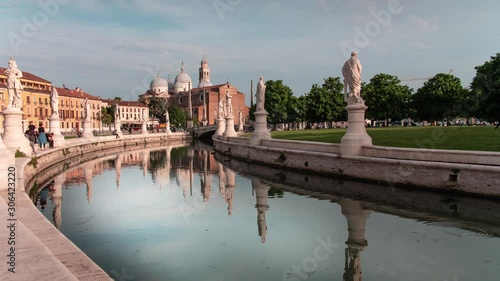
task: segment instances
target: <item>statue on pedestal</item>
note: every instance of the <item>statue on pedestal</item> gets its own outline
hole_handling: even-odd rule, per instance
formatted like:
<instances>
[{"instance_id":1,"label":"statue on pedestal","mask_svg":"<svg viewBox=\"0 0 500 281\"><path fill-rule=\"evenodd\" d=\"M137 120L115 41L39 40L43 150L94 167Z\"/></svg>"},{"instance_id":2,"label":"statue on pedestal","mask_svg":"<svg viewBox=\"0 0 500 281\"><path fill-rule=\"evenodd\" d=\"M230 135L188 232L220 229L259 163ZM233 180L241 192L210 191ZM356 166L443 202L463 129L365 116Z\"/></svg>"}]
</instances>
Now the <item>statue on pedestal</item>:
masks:
<instances>
[{"instance_id":1,"label":"statue on pedestal","mask_svg":"<svg viewBox=\"0 0 500 281\"><path fill-rule=\"evenodd\" d=\"M166 118L166 124L169 124L170 122L169 113L167 108L166 110L165 116Z\"/></svg>"},{"instance_id":2,"label":"statue on pedestal","mask_svg":"<svg viewBox=\"0 0 500 281\"><path fill-rule=\"evenodd\" d=\"M120 111L118 107L119 106L116 106L115 115L115 122L118 121L120 121Z\"/></svg>"},{"instance_id":3,"label":"statue on pedestal","mask_svg":"<svg viewBox=\"0 0 500 281\"><path fill-rule=\"evenodd\" d=\"M85 99L84 107L85 111L84 112L84 118L85 116L84 120L86 121L90 121L90 113L91 109L90 104L88 101L88 98Z\"/></svg>"},{"instance_id":4,"label":"statue on pedestal","mask_svg":"<svg viewBox=\"0 0 500 281\"><path fill-rule=\"evenodd\" d=\"M227 109L226 116L233 116L232 99L230 92L227 89L226 94L226 105Z\"/></svg>"},{"instance_id":5,"label":"statue on pedestal","mask_svg":"<svg viewBox=\"0 0 500 281\"><path fill-rule=\"evenodd\" d=\"M243 116L242 111L240 106L238 114L239 118L239 123L241 124L245 123L243 121Z\"/></svg>"},{"instance_id":6,"label":"statue on pedestal","mask_svg":"<svg viewBox=\"0 0 500 281\"><path fill-rule=\"evenodd\" d=\"M55 86L52 86L50 97L50 103L52 111L52 116L58 116L58 99L59 99L57 90Z\"/></svg>"},{"instance_id":7,"label":"statue on pedestal","mask_svg":"<svg viewBox=\"0 0 500 281\"><path fill-rule=\"evenodd\" d=\"M359 103L363 101L360 95L361 87L361 77L362 67L360 62L358 58L357 52L352 52L350 59L346 61L342 69L342 73L344 77L344 99L348 104L353 103ZM347 87L349 87L349 91L347 91Z\"/></svg>"},{"instance_id":8,"label":"statue on pedestal","mask_svg":"<svg viewBox=\"0 0 500 281\"><path fill-rule=\"evenodd\" d=\"M14 58L10 57L9 63L9 68L4 72L7 76L7 86L9 97L9 102L7 107L13 107L22 108L22 95L21 91L23 87L20 80L23 76L22 72L17 68L17 64Z\"/></svg>"},{"instance_id":9,"label":"statue on pedestal","mask_svg":"<svg viewBox=\"0 0 500 281\"><path fill-rule=\"evenodd\" d=\"M221 99L219 102L219 118L222 119L224 118L225 114L225 109L223 100Z\"/></svg>"},{"instance_id":10,"label":"statue on pedestal","mask_svg":"<svg viewBox=\"0 0 500 281\"><path fill-rule=\"evenodd\" d=\"M257 96L256 110L266 110L264 109L265 99L265 94L266 86L263 80L264 78L262 77L261 76L258 84L257 87L257 92L256 96Z\"/></svg>"}]
</instances>

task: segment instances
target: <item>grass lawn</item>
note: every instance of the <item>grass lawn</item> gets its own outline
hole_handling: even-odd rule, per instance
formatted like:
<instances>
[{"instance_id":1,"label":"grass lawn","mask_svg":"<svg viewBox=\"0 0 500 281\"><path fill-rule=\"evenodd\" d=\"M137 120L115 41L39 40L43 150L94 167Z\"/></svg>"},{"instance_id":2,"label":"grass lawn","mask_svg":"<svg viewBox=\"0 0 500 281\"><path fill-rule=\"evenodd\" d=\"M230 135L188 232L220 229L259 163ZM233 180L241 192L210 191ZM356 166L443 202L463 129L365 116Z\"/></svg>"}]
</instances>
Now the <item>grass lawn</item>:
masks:
<instances>
[{"instance_id":1,"label":"grass lawn","mask_svg":"<svg viewBox=\"0 0 500 281\"><path fill-rule=\"evenodd\" d=\"M427 148L459 150L492 151L496 151L500 152L500 129L495 130L494 127L488 126L469 127L463 126L453 126L449 127L399 127L377 128L367 128L368 133L372 139L373 145L396 147L417 148ZM275 131L271 132L273 139L281 139L311 141L331 143L340 143L347 129L323 129L319 130L287 131Z\"/></svg>"}]
</instances>

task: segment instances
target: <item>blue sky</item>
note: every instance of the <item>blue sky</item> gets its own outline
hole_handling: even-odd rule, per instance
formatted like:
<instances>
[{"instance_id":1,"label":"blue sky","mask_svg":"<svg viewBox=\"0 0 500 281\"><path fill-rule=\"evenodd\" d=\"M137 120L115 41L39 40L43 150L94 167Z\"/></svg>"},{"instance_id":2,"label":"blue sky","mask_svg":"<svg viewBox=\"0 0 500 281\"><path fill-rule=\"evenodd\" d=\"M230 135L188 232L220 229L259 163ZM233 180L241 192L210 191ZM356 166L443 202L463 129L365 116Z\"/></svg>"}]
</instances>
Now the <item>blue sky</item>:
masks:
<instances>
[{"instance_id":1,"label":"blue sky","mask_svg":"<svg viewBox=\"0 0 500 281\"><path fill-rule=\"evenodd\" d=\"M363 66L362 80L367 82L376 74L382 72L397 76L402 80L429 77L441 72L447 73L451 70L467 87L475 75L474 67L482 64L500 50L500 17L500 1L492 0L477 1L345 0L279 0L273 1L251 0L177 0L171 1L149 0L43 0L39 1L3 0L0 4L2 32L0 43L0 55L6 68L9 56L15 56L20 69L40 76L60 87L63 83L69 88L79 87L93 95L110 98L120 96L127 100L135 100L138 94L145 91L158 70L163 77L178 75L182 60L196 87L200 62L205 54L211 69L213 84L229 82L249 94L251 79L255 85L261 75L267 80L282 79L297 96L307 93L313 84L322 84L323 78L341 76L340 70L346 59L347 48L357 50ZM424 80L405 81L412 89L420 87ZM48 10L41 3L51 3Z\"/></svg>"}]
</instances>

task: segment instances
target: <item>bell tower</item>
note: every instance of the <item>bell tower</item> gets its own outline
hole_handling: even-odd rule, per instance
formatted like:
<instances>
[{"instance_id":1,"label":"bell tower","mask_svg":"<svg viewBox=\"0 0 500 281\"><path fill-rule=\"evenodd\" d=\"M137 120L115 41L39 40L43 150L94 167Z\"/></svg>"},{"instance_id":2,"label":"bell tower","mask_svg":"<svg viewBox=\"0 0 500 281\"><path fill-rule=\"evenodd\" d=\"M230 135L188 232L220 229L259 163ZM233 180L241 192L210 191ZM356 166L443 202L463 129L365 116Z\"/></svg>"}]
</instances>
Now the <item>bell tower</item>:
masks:
<instances>
[{"instance_id":1,"label":"bell tower","mask_svg":"<svg viewBox=\"0 0 500 281\"><path fill-rule=\"evenodd\" d=\"M205 54L203 58L201 61L201 65L199 69L199 83L198 87L208 86L212 86L212 84L210 82L210 70L208 64L208 62L205 56Z\"/></svg>"}]
</instances>

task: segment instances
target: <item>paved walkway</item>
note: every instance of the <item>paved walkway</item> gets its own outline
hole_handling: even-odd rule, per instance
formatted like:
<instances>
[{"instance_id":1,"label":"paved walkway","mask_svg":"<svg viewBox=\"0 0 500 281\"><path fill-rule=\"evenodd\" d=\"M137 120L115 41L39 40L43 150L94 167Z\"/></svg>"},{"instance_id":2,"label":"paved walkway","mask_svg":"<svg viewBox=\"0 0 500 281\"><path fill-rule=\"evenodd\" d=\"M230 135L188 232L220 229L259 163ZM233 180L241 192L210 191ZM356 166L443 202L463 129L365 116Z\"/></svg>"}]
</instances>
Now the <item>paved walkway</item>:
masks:
<instances>
[{"instance_id":1,"label":"paved walkway","mask_svg":"<svg viewBox=\"0 0 500 281\"><path fill-rule=\"evenodd\" d=\"M104 280L108 281L113 280L86 255L49 222L39 211L28 196L20 186L24 186L23 179L18 177L16 185L15 204L15 212L13 217L9 216L10 211L8 206L9 198L8 190L0 191L0 243L0 280L25 281L30 280L45 281L65 281L80 280L97 281ZM16 248L12 251L15 255L14 273L8 272L11 267L8 263L11 258L6 256L11 253L11 246ZM16 241L14 245L8 245L9 241ZM14 224L11 231L8 227ZM18 157L16 167L20 162ZM17 221L8 221L13 218Z\"/></svg>"}]
</instances>

